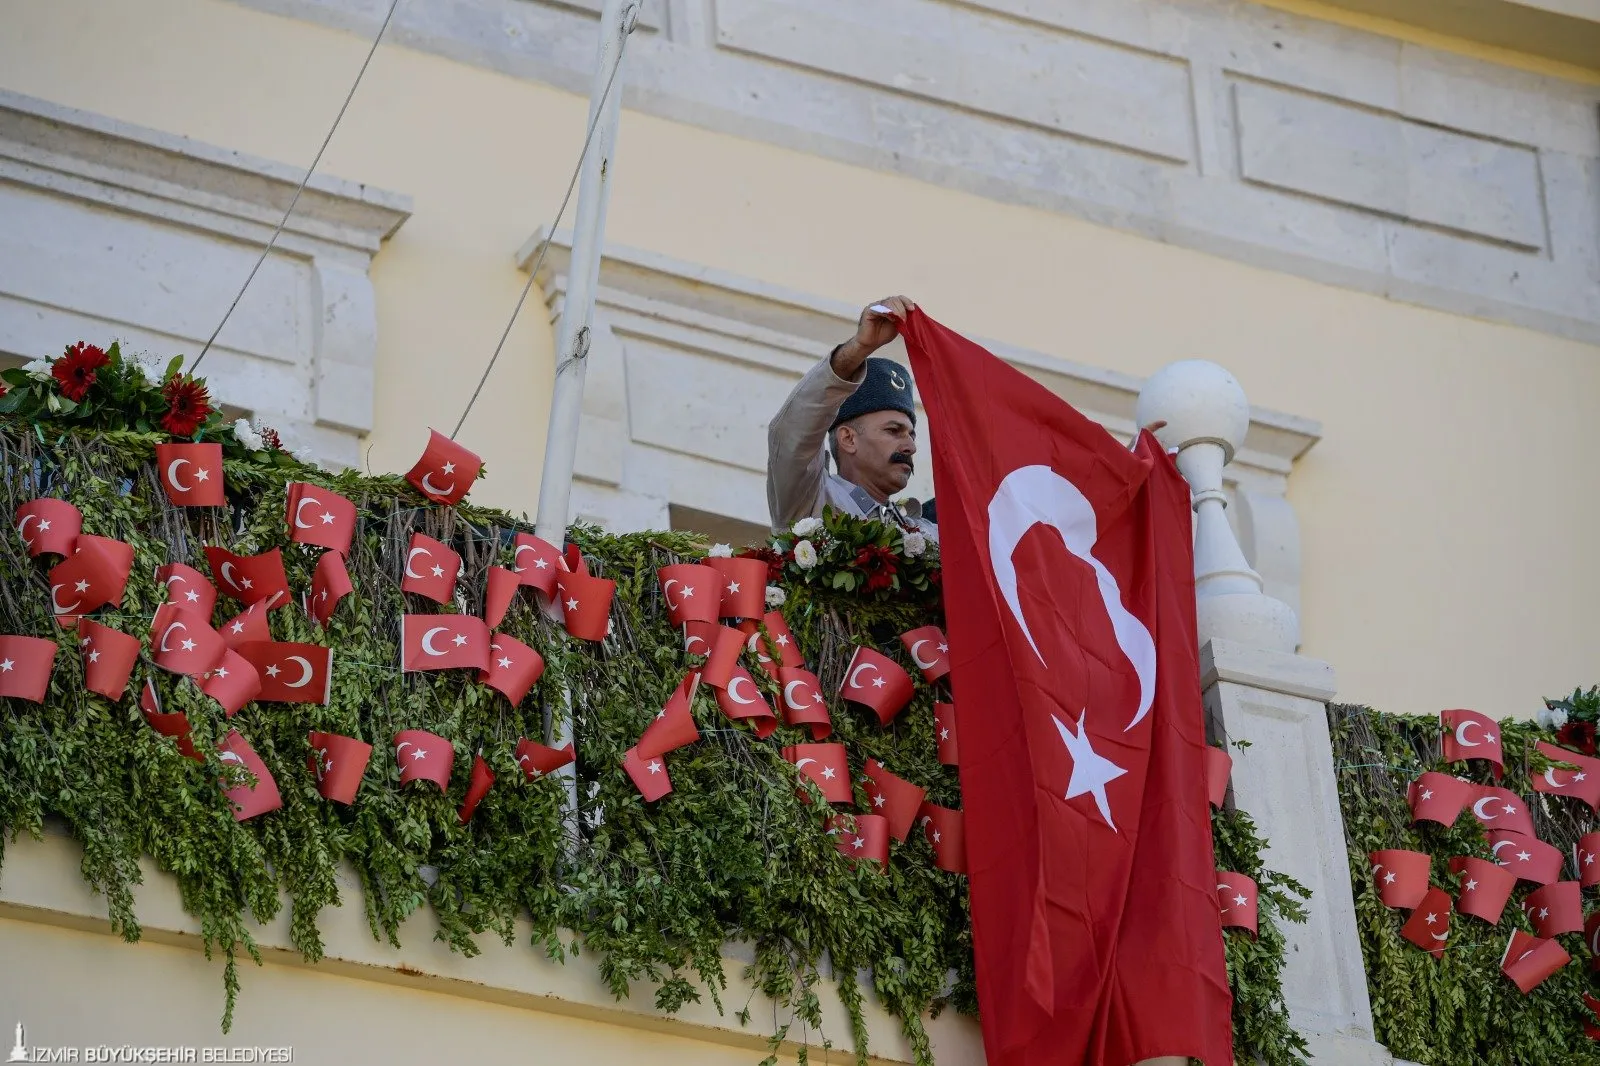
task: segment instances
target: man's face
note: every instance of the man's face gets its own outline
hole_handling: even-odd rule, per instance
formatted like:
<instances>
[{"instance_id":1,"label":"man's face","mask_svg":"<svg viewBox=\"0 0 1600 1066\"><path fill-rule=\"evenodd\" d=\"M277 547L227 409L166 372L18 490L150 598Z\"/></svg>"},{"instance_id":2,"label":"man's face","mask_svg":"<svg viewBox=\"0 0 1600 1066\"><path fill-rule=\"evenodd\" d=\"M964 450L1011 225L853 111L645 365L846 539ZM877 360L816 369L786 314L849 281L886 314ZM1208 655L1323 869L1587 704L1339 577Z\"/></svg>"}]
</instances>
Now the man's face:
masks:
<instances>
[{"instance_id":1,"label":"man's face","mask_svg":"<svg viewBox=\"0 0 1600 1066\"><path fill-rule=\"evenodd\" d=\"M915 424L905 415L896 411L880 411L863 415L839 427L838 434L841 473L865 487L878 489L888 496L906 488L914 470L914 457L917 449Z\"/></svg>"}]
</instances>

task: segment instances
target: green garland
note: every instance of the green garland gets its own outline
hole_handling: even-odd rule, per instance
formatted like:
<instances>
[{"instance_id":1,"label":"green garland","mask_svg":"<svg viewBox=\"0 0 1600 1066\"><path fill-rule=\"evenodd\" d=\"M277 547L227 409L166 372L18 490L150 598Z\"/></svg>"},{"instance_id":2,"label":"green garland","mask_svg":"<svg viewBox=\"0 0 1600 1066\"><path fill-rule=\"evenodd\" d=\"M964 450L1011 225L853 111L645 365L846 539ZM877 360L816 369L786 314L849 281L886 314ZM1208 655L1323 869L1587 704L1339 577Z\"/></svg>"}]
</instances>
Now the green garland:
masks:
<instances>
[{"instance_id":1,"label":"green garland","mask_svg":"<svg viewBox=\"0 0 1600 1066\"><path fill-rule=\"evenodd\" d=\"M1583 936L1569 933L1558 938L1575 960L1524 997L1499 969L1512 928L1532 930L1519 904L1531 886L1519 885L1496 928L1461 914L1452 916L1448 951L1438 961L1399 937L1405 914L1381 904L1371 873L1369 852L1391 848L1418 850L1434 856L1432 882L1455 894L1456 881L1447 861L1456 854L1489 857L1484 832L1468 812L1449 828L1430 823L1411 826L1406 786L1425 770L1447 771L1485 784L1498 783L1529 800L1539 837L1569 854L1577 838L1594 827L1588 810L1574 801L1533 794L1529 777L1548 764L1532 750L1535 740L1555 741L1554 734L1531 721L1508 719L1499 723L1506 762L1504 780L1494 783L1485 763L1443 764L1438 716L1390 716L1364 707L1333 705L1328 710L1355 901L1358 932L1365 957L1376 1038L1397 1056L1430 1066L1600 1066L1600 1046L1584 1037L1582 993L1592 988Z\"/></svg>"}]
</instances>

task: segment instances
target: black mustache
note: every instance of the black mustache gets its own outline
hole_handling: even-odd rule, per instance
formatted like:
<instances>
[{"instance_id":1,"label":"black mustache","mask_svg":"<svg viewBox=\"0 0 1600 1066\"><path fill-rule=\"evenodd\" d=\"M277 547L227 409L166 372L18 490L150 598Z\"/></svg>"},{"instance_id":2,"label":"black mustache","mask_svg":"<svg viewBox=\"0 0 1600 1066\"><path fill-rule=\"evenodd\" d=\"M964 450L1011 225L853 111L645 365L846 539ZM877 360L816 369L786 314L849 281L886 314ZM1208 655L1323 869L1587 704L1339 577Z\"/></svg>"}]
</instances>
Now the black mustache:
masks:
<instances>
[{"instance_id":1,"label":"black mustache","mask_svg":"<svg viewBox=\"0 0 1600 1066\"><path fill-rule=\"evenodd\" d=\"M915 467L912 457L909 453L901 452L895 452L889 458L890 464L904 464L914 472Z\"/></svg>"}]
</instances>

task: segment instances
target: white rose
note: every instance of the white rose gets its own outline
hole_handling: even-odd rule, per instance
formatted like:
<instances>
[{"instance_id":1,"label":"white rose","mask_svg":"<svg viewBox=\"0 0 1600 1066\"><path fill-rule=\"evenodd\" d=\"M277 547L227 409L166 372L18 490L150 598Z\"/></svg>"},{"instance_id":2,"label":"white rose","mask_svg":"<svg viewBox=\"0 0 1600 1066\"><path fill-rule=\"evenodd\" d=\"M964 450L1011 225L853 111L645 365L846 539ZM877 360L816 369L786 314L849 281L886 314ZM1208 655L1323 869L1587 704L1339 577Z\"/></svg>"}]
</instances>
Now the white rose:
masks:
<instances>
[{"instance_id":1,"label":"white rose","mask_svg":"<svg viewBox=\"0 0 1600 1066\"><path fill-rule=\"evenodd\" d=\"M40 380L52 380L51 361L44 359L35 359L26 364L22 369L30 376Z\"/></svg>"},{"instance_id":2,"label":"white rose","mask_svg":"<svg viewBox=\"0 0 1600 1066\"><path fill-rule=\"evenodd\" d=\"M723 543L717 543L712 546L708 553L708 557L725 558L730 558L733 553L730 545Z\"/></svg>"},{"instance_id":3,"label":"white rose","mask_svg":"<svg viewBox=\"0 0 1600 1066\"><path fill-rule=\"evenodd\" d=\"M823 523L821 519L813 516L808 516L796 522L792 528L795 535L804 538L809 537L823 528Z\"/></svg>"},{"instance_id":4,"label":"white rose","mask_svg":"<svg viewBox=\"0 0 1600 1066\"><path fill-rule=\"evenodd\" d=\"M781 587L774 585L768 585L766 588L765 597L766 605L770 608L781 607L786 601L786 593Z\"/></svg>"},{"instance_id":5,"label":"white rose","mask_svg":"<svg viewBox=\"0 0 1600 1066\"><path fill-rule=\"evenodd\" d=\"M1546 729L1553 728L1552 723L1553 710L1548 707L1542 707L1536 711L1535 719L1538 726Z\"/></svg>"},{"instance_id":6,"label":"white rose","mask_svg":"<svg viewBox=\"0 0 1600 1066\"><path fill-rule=\"evenodd\" d=\"M796 543L793 550L795 562L800 568L808 570L814 567L818 561L816 549L809 540L802 539Z\"/></svg>"},{"instance_id":7,"label":"white rose","mask_svg":"<svg viewBox=\"0 0 1600 1066\"><path fill-rule=\"evenodd\" d=\"M264 442L261 436L253 429L248 421L242 418L235 421L232 428L233 434L238 441L251 451L260 451L264 446Z\"/></svg>"},{"instance_id":8,"label":"white rose","mask_svg":"<svg viewBox=\"0 0 1600 1066\"><path fill-rule=\"evenodd\" d=\"M927 547L927 540L925 535L919 532L909 532L904 534L902 542L902 552L906 558L915 558L923 554Z\"/></svg>"}]
</instances>

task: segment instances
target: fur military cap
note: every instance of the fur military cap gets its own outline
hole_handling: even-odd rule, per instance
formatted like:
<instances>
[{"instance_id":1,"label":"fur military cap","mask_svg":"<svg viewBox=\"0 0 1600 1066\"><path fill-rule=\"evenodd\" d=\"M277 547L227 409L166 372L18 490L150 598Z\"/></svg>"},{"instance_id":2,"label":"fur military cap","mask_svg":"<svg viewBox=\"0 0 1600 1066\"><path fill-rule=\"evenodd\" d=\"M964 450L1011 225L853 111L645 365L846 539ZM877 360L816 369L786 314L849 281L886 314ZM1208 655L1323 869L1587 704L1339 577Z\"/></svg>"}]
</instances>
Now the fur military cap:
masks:
<instances>
[{"instance_id":1,"label":"fur military cap","mask_svg":"<svg viewBox=\"0 0 1600 1066\"><path fill-rule=\"evenodd\" d=\"M880 357L870 357L865 362L865 377L856 390L841 406L831 428L868 413L890 410L906 414L915 424L916 416L910 375L904 367L892 360Z\"/></svg>"}]
</instances>

